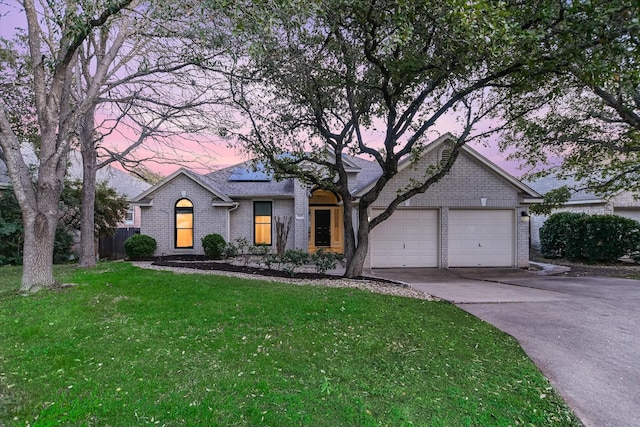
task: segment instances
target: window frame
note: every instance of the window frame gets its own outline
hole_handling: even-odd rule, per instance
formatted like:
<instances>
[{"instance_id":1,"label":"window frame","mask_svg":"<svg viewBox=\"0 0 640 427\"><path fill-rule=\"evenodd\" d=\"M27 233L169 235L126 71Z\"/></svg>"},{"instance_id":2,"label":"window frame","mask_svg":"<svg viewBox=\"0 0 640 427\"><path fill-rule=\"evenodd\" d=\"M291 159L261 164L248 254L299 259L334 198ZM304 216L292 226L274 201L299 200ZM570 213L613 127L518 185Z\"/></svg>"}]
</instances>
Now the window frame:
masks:
<instances>
[{"instance_id":1,"label":"window frame","mask_svg":"<svg viewBox=\"0 0 640 427\"><path fill-rule=\"evenodd\" d=\"M123 223L126 225L134 225L135 223L135 207L130 205L125 213L125 215ZM130 214L130 218L129 220L129 216Z\"/></svg>"},{"instance_id":2,"label":"window frame","mask_svg":"<svg viewBox=\"0 0 640 427\"><path fill-rule=\"evenodd\" d=\"M254 245L273 246L273 201L264 200L260 201L253 201L253 241ZM269 243L259 242L257 240L257 225L265 225L268 224L269 232ZM257 217L265 217L268 215L257 215L257 206L261 204L269 207L269 222L257 222Z\"/></svg>"},{"instance_id":3,"label":"window frame","mask_svg":"<svg viewBox=\"0 0 640 427\"><path fill-rule=\"evenodd\" d=\"M194 247L195 236L194 231L195 225L194 204L189 198L182 198L178 199L174 205L174 249L193 249ZM191 230L191 246L178 246L178 230ZM183 214L191 214L191 228L178 228L178 213ZM191 205L190 207L182 206L178 206L178 204L183 201L188 201Z\"/></svg>"}]
</instances>

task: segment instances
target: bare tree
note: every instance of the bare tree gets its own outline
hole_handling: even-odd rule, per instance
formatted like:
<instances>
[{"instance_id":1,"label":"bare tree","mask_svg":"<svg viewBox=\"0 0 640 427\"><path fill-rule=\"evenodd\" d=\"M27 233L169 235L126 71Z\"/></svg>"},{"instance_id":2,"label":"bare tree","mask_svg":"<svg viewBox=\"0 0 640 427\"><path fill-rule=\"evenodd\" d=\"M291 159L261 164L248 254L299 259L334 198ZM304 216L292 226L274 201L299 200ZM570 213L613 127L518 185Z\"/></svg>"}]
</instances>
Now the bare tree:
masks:
<instances>
[{"instance_id":1,"label":"bare tree","mask_svg":"<svg viewBox=\"0 0 640 427\"><path fill-rule=\"evenodd\" d=\"M44 10L32 0L24 0L23 5L27 23L28 54L39 134L38 164L34 183L27 164L20 151L21 143L9 119L11 114L6 103L0 99L0 143L16 196L22 212L25 235L24 248L24 266L21 291L32 292L55 285L53 273L53 248L55 232L60 215L58 205L66 171L68 154L80 117L88 111L96 95L86 97L84 102L73 105L71 94L73 76L72 69L77 60L78 49L93 32L102 27L131 4L132 0L101 1L77 3L73 2L48 2Z\"/></svg>"},{"instance_id":2,"label":"bare tree","mask_svg":"<svg viewBox=\"0 0 640 427\"><path fill-rule=\"evenodd\" d=\"M131 9L88 38L80 48L75 72L74 99L77 104L82 103L87 96L93 96L93 103L82 116L79 124L78 137L83 163L83 193L80 252L80 266L90 266L95 264L94 212L96 170L116 161L130 170L146 160L165 161L173 163L185 163L184 140L203 141L197 135L214 133L221 126L227 128L231 125L221 105L226 94L220 91L215 67L211 65L221 51L210 44L206 49L198 49L191 41L188 28L197 17L185 12L191 9L187 2L169 9L162 1L141 10ZM115 132L122 136L119 146L110 146L104 141ZM205 156L201 153L198 159L204 162Z\"/></svg>"}]
</instances>

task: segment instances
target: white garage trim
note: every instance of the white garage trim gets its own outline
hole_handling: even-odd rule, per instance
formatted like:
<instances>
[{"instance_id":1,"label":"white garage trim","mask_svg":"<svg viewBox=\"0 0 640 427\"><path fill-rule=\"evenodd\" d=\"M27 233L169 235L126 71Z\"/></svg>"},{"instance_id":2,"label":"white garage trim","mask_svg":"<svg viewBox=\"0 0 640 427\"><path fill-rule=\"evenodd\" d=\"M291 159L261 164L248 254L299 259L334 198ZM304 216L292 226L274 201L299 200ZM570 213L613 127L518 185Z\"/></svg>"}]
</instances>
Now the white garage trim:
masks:
<instances>
[{"instance_id":1,"label":"white garage trim","mask_svg":"<svg viewBox=\"0 0 640 427\"><path fill-rule=\"evenodd\" d=\"M515 254L515 210L449 210L448 221L448 261L449 267L510 267L514 266Z\"/></svg>"},{"instance_id":2,"label":"white garage trim","mask_svg":"<svg viewBox=\"0 0 640 427\"><path fill-rule=\"evenodd\" d=\"M372 230L370 236L370 246L371 268L410 267L438 267L439 229L439 211L432 209L398 209L386 220ZM372 216L374 217L380 214L382 210L372 210Z\"/></svg>"}]
</instances>

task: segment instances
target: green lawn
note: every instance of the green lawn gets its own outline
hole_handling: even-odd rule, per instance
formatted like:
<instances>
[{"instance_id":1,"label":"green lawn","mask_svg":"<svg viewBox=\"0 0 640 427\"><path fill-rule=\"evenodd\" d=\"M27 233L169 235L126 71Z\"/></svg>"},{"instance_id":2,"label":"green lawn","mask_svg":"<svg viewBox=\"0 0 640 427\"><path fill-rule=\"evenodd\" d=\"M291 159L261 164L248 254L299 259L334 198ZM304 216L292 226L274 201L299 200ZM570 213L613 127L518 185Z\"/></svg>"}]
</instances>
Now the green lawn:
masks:
<instances>
[{"instance_id":1,"label":"green lawn","mask_svg":"<svg viewBox=\"0 0 640 427\"><path fill-rule=\"evenodd\" d=\"M127 263L106 263L88 271L65 267L57 269L61 281L79 283L77 287L25 297L17 294L21 270L14 267L0 267L0 425L97 425L102 426L165 425L372 426L385 425L458 426L579 425L572 413L512 338L447 303L378 295L358 290L289 285L205 275L183 275L138 269Z\"/></svg>"}]
</instances>

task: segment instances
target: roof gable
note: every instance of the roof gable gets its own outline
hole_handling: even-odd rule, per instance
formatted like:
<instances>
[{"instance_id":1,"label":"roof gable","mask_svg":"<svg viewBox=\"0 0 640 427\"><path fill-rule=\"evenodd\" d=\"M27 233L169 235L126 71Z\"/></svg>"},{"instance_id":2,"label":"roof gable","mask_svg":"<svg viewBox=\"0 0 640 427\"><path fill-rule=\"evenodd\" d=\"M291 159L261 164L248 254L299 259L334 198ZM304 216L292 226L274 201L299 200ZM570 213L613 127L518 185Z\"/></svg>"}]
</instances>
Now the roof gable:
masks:
<instances>
[{"instance_id":1,"label":"roof gable","mask_svg":"<svg viewBox=\"0 0 640 427\"><path fill-rule=\"evenodd\" d=\"M461 153L465 153L495 174L507 182L519 191L534 199L538 199L542 197L538 192L520 181L469 146L465 145L460 148ZM440 148L445 144L449 142L455 142L456 138L450 133L446 133L427 145L421 154L420 158ZM382 173L381 169L378 166L378 174L371 179L367 184L356 191L356 195L359 196L370 190ZM398 164L398 174L413 165L412 159L408 156L401 160Z\"/></svg>"},{"instance_id":2,"label":"roof gable","mask_svg":"<svg viewBox=\"0 0 640 427\"><path fill-rule=\"evenodd\" d=\"M217 188L215 186L209 179L205 177L183 168L182 167L146 191L135 197L134 202L143 202L167 184L180 176L185 176L218 198L225 202L232 203L232 200L225 194Z\"/></svg>"}]
</instances>

